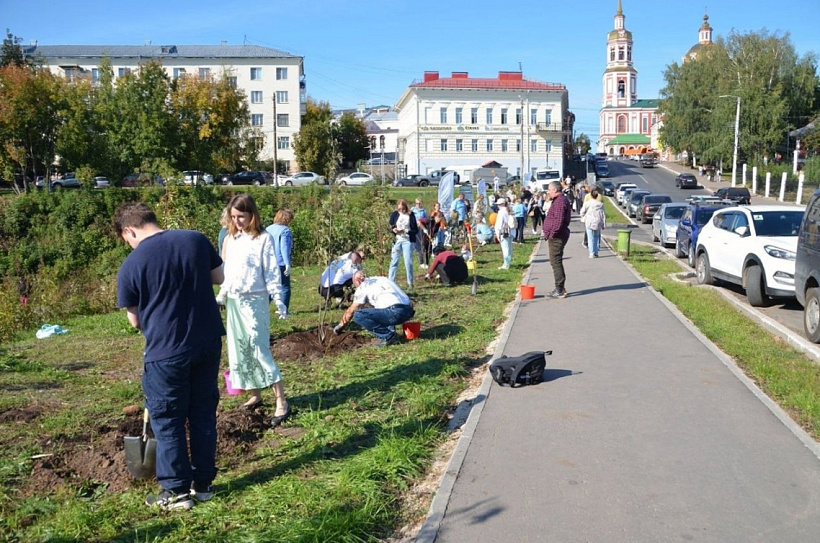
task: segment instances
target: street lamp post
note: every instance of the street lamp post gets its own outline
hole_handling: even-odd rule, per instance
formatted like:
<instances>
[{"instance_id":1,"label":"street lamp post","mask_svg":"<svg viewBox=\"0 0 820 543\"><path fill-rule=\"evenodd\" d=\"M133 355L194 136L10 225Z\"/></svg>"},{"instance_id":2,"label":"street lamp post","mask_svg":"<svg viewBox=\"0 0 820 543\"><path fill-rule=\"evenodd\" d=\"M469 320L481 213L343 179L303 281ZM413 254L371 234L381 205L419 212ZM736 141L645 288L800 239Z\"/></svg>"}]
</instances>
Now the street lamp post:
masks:
<instances>
[{"instance_id":1,"label":"street lamp post","mask_svg":"<svg viewBox=\"0 0 820 543\"><path fill-rule=\"evenodd\" d=\"M734 131L735 129L734 140L733 158L732 171L732 180L731 185L732 187L736 186L737 172L738 144L741 100L740 96L730 95L720 95L719 98L734 98L737 100L735 124Z\"/></svg>"}]
</instances>

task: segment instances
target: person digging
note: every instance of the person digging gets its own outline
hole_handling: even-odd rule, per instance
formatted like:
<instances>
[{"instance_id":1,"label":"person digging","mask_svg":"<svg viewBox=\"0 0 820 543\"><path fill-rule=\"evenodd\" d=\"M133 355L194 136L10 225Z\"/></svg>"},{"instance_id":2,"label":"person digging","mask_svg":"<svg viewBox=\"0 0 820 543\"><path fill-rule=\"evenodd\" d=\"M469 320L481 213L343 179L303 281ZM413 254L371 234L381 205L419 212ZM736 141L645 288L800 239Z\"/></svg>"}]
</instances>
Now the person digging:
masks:
<instances>
[{"instance_id":1,"label":"person digging","mask_svg":"<svg viewBox=\"0 0 820 543\"><path fill-rule=\"evenodd\" d=\"M353 285L356 289L351 306L344 313L339 323L333 330L336 335L340 334L345 326L352 320L378 338L378 346L383 347L399 344L401 340L395 332L395 326L402 324L412 318L415 312L409 297L400 288L397 284L386 277L380 276L367 278L363 271L357 271L352 278ZM367 303L372 307L364 307Z\"/></svg>"}]
</instances>

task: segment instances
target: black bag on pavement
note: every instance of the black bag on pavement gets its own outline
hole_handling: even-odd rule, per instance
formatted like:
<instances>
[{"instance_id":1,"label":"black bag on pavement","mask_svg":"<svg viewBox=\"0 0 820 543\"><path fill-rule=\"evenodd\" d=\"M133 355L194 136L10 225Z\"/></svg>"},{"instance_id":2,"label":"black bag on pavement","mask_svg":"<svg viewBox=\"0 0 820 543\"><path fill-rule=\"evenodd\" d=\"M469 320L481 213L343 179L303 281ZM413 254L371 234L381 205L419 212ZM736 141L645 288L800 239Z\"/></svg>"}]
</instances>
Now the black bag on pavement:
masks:
<instances>
[{"instance_id":1,"label":"black bag on pavement","mask_svg":"<svg viewBox=\"0 0 820 543\"><path fill-rule=\"evenodd\" d=\"M489 369L493 378L499 385L512 387L512 388L540 383L546 366L546 356L552 355L552 351L533 351L517 357L509 357L503 356L497 359L491 364Z\"/></svg>"}]
</instances>

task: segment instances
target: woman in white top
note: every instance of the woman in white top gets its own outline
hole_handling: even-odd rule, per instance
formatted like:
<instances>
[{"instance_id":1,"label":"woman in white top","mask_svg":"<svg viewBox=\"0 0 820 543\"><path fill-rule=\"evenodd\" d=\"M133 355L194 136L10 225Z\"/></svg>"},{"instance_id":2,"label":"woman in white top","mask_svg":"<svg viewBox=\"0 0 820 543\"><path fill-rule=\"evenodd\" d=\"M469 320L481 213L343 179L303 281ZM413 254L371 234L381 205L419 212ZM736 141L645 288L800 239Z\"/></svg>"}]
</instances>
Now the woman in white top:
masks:
<instances>
[{"instance_id":1,"label":"woman in white top","mask_svg":"<svg viewBox=\"0 0 820 543\"><path fill-rule=\"evenodd\" d=\"M416 218L409 208L408 202L404 199L399 199L395 210L389 218L389 224L392 232L395 236L395 240L391 254L391 260L388 272L388 276L391 281L395 281L400 255L403 259L405 267L407 284L409 289L414 289L413 259L412 254L418 232L418 228Z\"/></svg>"},{"instance_id":2,"label":"woman in white top","mask_svg":"<svg viewBox=\"0 0 820 543\"><path fill-rule=\"evenodd\" d=\"M250 398L243 406L249 409L257 407L262 403L261 389L272 386L276 397L276 408L271 424L275 427L289 417L290 411L284 392L281 372L273 359L270 348L270 297L274 299L281 319L287 317L287 309L281 299L280 269L277 262L272 238L262 227L259 213L253 198L247 194L238 194L229 201L228 208L230 221L223 249L225 279L217 299L227 306L227 347L232 387L250 392Z\"/></svg>"},{"instance_id":3,"label":"woman in white top","mask_svg":"<svg viewBox=\"0 0 820 543\"><path fill-rule=\"evenodd\" d=\"M605 217L604 204L600 201L598 190L593 188L590 193L588 199L584 202L580 212L581 219L585 225L589 254L589 258L597 258L600 244L601 231L605 228Z\"/></svg>"},{"instance_id":4,"label":"woman in white top","mask_svg":"<svg viewBox=\"0 0 820 543\"><path fill-rule=\"evenodd\" d=\"M510 219L515 220L510 215L505 198L500 198L496 200L498 210L494 226L495 233L501 246L503 262L499 269L510 269L512 254L512 242L516 232L515 227L510 225Z\"/></svg>"}]
</instances>

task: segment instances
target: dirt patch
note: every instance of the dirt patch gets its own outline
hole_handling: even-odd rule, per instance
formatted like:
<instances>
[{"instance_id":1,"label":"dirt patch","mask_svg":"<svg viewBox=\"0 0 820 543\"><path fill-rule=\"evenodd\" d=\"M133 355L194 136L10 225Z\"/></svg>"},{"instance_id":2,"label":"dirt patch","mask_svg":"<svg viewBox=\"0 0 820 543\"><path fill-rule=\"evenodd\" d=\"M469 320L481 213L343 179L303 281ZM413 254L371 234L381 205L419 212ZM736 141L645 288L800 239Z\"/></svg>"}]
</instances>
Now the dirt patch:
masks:
<instances>
[{"instance_id":1,"label":"dirt patch","mask_svg":"<svg viewBox=\"0 0 820 543\"><path fill-rule=\"evenodd\" d=\"M25 408L12 408L0 409L0 423L11 422L24 423L28 423L39 417L42 413L41 409L34 407L27 407Z\"/></svg>"},{"instance_id":2,"label":"dirt patch","mask_svg":"<svg viewBox=\"0 0 820 543\"><path fill-rule=\"evenodd\" d=\"M353 332L345 331L338 336L334 334L332 327L324 326L324 343L320 338L319 329L293 333L281 338L272 338L272 352L275 360L313 360L326 355L332 355L355 350L364 345L368 345L373 341L373 337L361 335Z\"/></svg>"}]
</instances>

